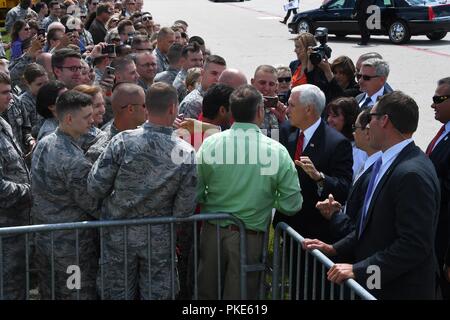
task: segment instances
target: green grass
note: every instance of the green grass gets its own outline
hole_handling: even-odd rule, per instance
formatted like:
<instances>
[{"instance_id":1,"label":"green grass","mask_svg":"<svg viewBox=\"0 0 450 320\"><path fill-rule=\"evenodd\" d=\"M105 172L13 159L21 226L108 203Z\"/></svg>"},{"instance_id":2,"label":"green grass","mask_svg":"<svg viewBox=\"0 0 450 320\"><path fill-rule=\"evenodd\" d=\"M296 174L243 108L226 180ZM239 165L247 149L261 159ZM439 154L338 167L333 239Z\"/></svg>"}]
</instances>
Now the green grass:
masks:
<instances>
[{"instance_id":1,"label":"green grass","mask_svg":"<svg viewBox=\"0 0 450 320\"><path fill-rule=\"evenodd\" d=\"M2 37L2 42L5 43L9 43L11 40L10 34L6 32L4 28L1 28L0 30ZM7 50L6 53L6 57L9 61L10 57L10 50Z\"/></svg>"}]
</instances>

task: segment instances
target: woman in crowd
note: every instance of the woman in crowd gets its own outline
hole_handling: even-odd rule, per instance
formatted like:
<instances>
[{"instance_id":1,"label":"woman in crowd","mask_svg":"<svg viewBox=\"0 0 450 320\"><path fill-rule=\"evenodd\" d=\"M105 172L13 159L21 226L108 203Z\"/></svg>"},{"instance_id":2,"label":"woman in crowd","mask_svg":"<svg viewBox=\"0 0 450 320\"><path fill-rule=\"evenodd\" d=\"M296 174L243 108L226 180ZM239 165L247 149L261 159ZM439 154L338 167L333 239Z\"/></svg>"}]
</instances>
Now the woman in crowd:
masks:
<instances>
[{"instance_id":1,"label":"woman in crowd","mask_svg":"<svg viewBox=\"0 0 450 320\"><path fill-rule=\"evenodd\" d=\"M355 177L359 172L367 158L367 153L357 148L355 145L353 134L353 126L358 115L359 107L355 98L351 97L342 97L334 100L326 106L327 121L328 125L340 132L348 139L352 142L353 156L353 177Z\"/></svg>"},{"instance_id":2,"label":"woman in crowd","mask_svg":"<svg viewBox=\"0 0 450 320\"><path fill-rule=\"evenodd\" d=\"M318 86L325 94L327 103L342 95L342 90L337 83L330 69L329 63L325 60L322 60L318 65L314 65L310 60L311 49L317 45L317 42L312 34L305 32L297 36L294 42L295 44L295 52L297 56L297 60L292 61L289 66L292 74L292 88L304 84L312 84Z\"/></svg>"},{"instance_id":3,"label":"woman in crowd","mask_svg":"<svg viewBox=\"0 0 450 320\"><path fill-rule=\"evenodd\" d=\"M57 80L53 80L46 84L39 89L36 99L36 109L37 113L45 119L41 127L37 136L38 141L50 134L56 129L58 125L58 121L56 117L56 101L59 95L63 94L67 90L66 86L61 82Z\"/></svg>"},{"instance_id":4,"label":"woman in crowd","mask_svg":"<svg viewBox=\"0 0 450 320\"><path fill-rule=\"evenodd\" d=\"M23 50L22 46L24 41L28 39L30 36L30 28L28 24L28 23L23 20L17 20L14 24L11 33L11 61L12 61L18 58L23 55Z\"/></svg>"},{"instance_id":5,"label":"woman in crowd","mask_svg":"<svg viewBox=\"0 0 450 320\"><path fill-rule=\"evenodd\" d=\"M94 122L91 128L88 133L81 136L78 142L81 148L86 152L89 148L91 146L104 134L98 127L103 121L103 116L105 113L105 104L103 96L102 90L99 86L83 85L77 85L73 90L81 92L91 96L92 100L93 112L93 118Z\"/></svg>"},{"instance_id":6,"label":"woman in crowd","mask_svg":"<svg viewBox=\"0 0 450 320\"><path fill-rule=\"evenodd\" d=\"M355 80L355 74L356 70L352 60L346 56L338 56L331 64L331 70L333 73L336 81L343 91L343 96L351 97L355 97L362 92L360 92L358 83Z\"/></svg>"},{"instance_id":7,"label":"woman in crowd","mask_svg":"<svg viewBox=\"0 0 450 320\"><path fill-rule=\"evenodd\" d=\"M39 115L36 110L36 97L41 87L47 84L49 81L47 73L42 66L35 63L31 63L25 68L24 75L24 79L28 89L23 93L19 97L19 101L22 105L23 109L27 110L27 114L30 123L32 127L32 136L37 137L40 128L44 122L44 118Z\"/></svg>"},{"instance_id":8,"label":"woman in crowd","mask_svg":"<svg viewBox=\"0 0 450 320\"><path fill-rule=\"evenodd\" d=\"M201 73L202 69L200 68L192 68L188 70L185 82L187 90L188 94L189 93L194 90L201 81Z\"/></svg>"}]
</instances>

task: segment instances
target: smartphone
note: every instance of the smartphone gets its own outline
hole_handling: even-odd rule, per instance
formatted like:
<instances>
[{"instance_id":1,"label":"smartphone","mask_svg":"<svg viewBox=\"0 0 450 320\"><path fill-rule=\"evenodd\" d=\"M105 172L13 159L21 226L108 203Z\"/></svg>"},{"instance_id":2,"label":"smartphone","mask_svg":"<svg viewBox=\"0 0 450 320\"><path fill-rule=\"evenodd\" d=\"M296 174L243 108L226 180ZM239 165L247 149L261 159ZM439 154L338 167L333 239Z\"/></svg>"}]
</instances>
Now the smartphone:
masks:
<instances>
[{"instance_id":1,"label":"smartphone","mask_svg":"<svg viewBox=\"0 0 450 320\"><path fill-rule=\"evenodd\" d=\"M115 74L115 68L108 66L107 66L105 70L105 74L109 76L114 76Z\"/></svg>"},{"instance_id":2,"label":"smartphone","mask_svg":"<svg viewBox=\"0 0 450 320\"><path fill-rule=\"evenodd\" d=\"M288 101L288 95L286 94L278 94L278 100L285 105L287 105Z\"/></svg>"},{"instance_id":3,"label":"smartphone","mask_svg":"<svg viewBox=\"0 0 450 320\"><path fill-rule=\"evenodd\" d=\"M266 96L264 96L264 107L267 108L275 108L277 105L279 100L277 96L272 97Z\"/></svg>"},{"instance_id":4,"label":"smartphone","mask_svg":"<svg viewBox=\"0 0 450 320\"><path fill-rule=\"evenodd\" d=\"M115 45L113 44L109 44L105 47L103 47L101 53L103 54L114 55L116 54Z\"/></svg>"}]
</instances>

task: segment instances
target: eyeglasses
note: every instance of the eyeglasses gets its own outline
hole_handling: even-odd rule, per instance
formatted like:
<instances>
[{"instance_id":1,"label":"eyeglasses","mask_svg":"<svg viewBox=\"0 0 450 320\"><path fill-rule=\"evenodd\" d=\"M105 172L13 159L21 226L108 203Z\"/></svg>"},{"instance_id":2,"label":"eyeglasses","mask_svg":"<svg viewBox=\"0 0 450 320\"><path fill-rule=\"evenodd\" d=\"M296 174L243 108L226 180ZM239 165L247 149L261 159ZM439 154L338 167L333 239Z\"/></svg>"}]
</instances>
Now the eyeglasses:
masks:
<instances>
[{"instance_id":1,"label":"eyeglasses","mask_svg":"<svg viewBox=\"0 0 450 320\"><path fill-rule=\"evenodd\" d=\"M354 124L352 126L352 131L355 132L357 128L358 129L359 127L359 129L363 130L367 127L359 126L358 126Z\"/></svg>"},{"instance_id":2,"label":"eyeglasses","mask_svg":"<svg viewBox=\"0 0 450 320\"><path fill-rule=\"evenodd\" d=\"M369 81L373 78L381 77L377 75L374 76L364 75L357 73L356 76L357 80L360 80L361 78L365 81Z\"/></svg>"},{"instance_id":3,"label":"eyeglasses","mask_svg":"<svg viewBox=\"0 0 450 320\"><path fill-rule=\"evenodd\" d=\"M278 82L284 82L288 83L292 81L290 80L293 78L289 77L280 77L282 78L278 78Z\"/></svg>"},{"instance_id":4,"label":"eyeglasses","mask_svg":"<svg viewBox=\"0 0 450 320\"><path fill-rule=\"evenodd\" d=\"M382 116L386 114L384 113L375 112L373 113L369 113L370 120L373 116Z\"/></svg>"},{"instance_id":5,"label":"eyeglasses","mask_svg":"<svg viewBox=\"0 0 450 320\"><path fill-rule=\"evenodd\" d=\"M155 63L148 63L144 64L139 64L140 67L147 68L151 67L155 67L158 65Z\"/></svg>"},{"instance_id":6,"label":"eyeglasses","mask_svg":"<svg viewBox=\"0 0 450 320\"><path fill-rule=\"evenodd\" d=\"M96 6L100 3L98 2L93 2L91 4L94 6Z\"/></svg>"},{"instance_id":7,"label":"eyeglasses","mask_svg":"<svg viewBox=\"0 0 450 320\"><path fill-rule=\"evenodd\" d=\"M129 105L134 106L142 106L140 107L145 108L145 103L143 104L135 104L129 103L129 104L122 106L121 109L124 109L128 107Z\"/></svg>"},{"instance_id":8,"label":"eyeglasses","mask_svg":"<svg viewBox=\"0 0 450 320\"><path fill-rule=\"evenodd\" d=\"M143 22L150 21L152 20L152 17L150 16L143 16L142 19Z\"/></svg>"},{"instance_id":9,"label":"eyeglasses","mask_svg":"<svg viewBox=\"0 0 450 320\"><path fill-rule=\"evenodd\" d=\"M68 69L72 72L75 72L83 70L84 67L82 66L72 66L68 67L62 66L58 68L67 69Z\"/></svg>"},{"instance_id":10,"label":"eyeglasses","mask_svg":"<svg viewBox=\"0 0 450 320\"><path fill-rule=\"evenodd\" d=\"M450 95L446 95L444 96L433 96L433 100L434 104L439 104L447 100L448 99L450 99Z\"/></svg>"}]
</instances>

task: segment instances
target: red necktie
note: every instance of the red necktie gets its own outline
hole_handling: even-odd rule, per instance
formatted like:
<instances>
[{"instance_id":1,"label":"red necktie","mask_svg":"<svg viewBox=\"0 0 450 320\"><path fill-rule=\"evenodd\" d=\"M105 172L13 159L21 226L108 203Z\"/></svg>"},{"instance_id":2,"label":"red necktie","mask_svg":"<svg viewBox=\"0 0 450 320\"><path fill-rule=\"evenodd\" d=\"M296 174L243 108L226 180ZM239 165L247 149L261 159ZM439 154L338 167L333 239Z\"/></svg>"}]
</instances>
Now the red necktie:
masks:
<instances>
[{"instance_id":1,"label":"red necktie","mask_svg":"<svg viewBox=\"0 0 450 320\"><path fill-rule=\"evenodd\" d=\"M300 156L301 156L303 151L304 138L304 134L302 131L299 136L297 141L297 145L295 155L294 160L299 160Z\"/></svg>"},{"instance_id":2,"label":"red necktie","mask_svg":"<svg viewBox=\"0 0 450 320\"><path fill-rule=\"evenodd\" d=\"M441 135L444 131L445 129L445 125L443 125L438 132L431 142L426 150L426 154L429 155L430 155L437 141Z\"/></svg>"}]
</instances>

